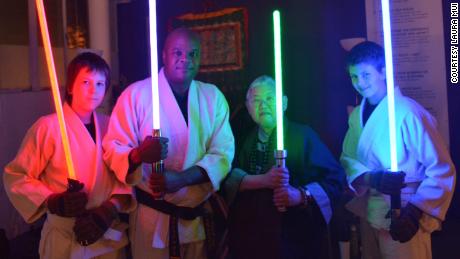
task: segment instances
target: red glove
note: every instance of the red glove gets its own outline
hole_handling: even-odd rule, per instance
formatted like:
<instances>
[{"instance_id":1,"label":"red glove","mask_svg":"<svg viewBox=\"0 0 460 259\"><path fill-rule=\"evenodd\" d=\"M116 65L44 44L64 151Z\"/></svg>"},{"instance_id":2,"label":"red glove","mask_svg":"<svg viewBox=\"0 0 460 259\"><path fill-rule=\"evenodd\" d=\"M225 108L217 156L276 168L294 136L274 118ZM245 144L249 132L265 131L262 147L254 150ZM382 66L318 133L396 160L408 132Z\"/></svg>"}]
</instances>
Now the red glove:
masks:
<instances>
[{"instance_id":1,"label":"red glove","mask_svg":"<svg viewBox=\"0 0 460 259\"><path fill-rule=\"evenodd\" d=\"M419 221L422 216L423 212L418 208L412 204L408 203L401 211L400 217L398 219L392 220L390 227L390 234L393 240L398 241L402 243L406 242L412 239L412 238L417 232L419 228Z\"/></svg>"},{"instance_id":2,"label":"red glove","mask_svg":"<svg viewBox=\"0 0 460 259\"><path fill-rule=\"evenodd\" d=\"M137 147L132 149L129 155L129 159L131 163L136 164L140 164L141 162L146 163L153 163L166 158L168 150L168 139L163 137L157 137L147 136L141 144Z\"/></svg>"},{"instance_id":3,"label":"red glove","mask_svg":"<svg viewBox=\"0 0 460 259\"><path fill-rule=\"evenodd\" d=\"M166 185L165 172L161 173L158 173L152 172L149 179L149 186L155 198L159 198L163 196L165 193L166 189Z\"/></svg>"},{"instance_id":4,"label":"red glove","mask_svg":"<svg viewBox=\"0 0 460 259\"><path fill-rule=\"evenodd\" d=\"M96 208L88 210L86 213L76 219L75 224L73 230L76 236L77 241L83 246L87 246L92 244L101 238L117 217L118 216L118 212L114 204L110 201L106 201L100 206Z\"/></svg>"},{"instance_id":5,"label":"red glove","mask_svg":"<svg viewBox=\"0 0 460 259\"><path fill-rule=\"evenodd\" d=\"M47 200L47 206L50 213L55 214L62 217L75 217L80 215L85 212L85 207L87 203L88 199L87 194L84 192L78 191L74 192L67 191L60 193L55 193L50 195Z\"/></svg>"}]
</instances>

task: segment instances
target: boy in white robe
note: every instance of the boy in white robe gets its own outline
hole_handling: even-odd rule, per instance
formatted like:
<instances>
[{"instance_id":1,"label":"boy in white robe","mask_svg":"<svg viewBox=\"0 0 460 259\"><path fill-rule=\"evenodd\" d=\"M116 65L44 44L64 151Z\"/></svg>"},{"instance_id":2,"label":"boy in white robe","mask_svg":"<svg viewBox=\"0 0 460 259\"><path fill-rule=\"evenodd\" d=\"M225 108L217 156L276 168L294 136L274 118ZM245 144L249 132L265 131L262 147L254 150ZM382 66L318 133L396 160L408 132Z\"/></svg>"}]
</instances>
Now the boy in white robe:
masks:
<instances>
[{"instance_id":1,"label":"boy in white robe","mask_svg":"<svg viewBox=\"0 0 460 259\"><path fill-rule=\"evenodd\" d=\"M42 230L39 250L40 258L119 258L124 254L122 248L129 243L125 232L127 225L119 222L117 218L118 211L131 211L135 204L132 200L130 188L118 181L109 171L102 159L102 139L107 129L108 117L94 111L102 102L110 81L109 67L101 57L92 53L81 53L69 64L65 103L63 109L73 162L78 183L73 190L68 190L68 172L56 113L41 117L28 131L14 160L5 167L4 178L5 189L12 203L27 222L33 222L47 212L47 217Z\"/></svg>"},{"instance_id":2,"label":"boy in white robe","mask_svg":"<svg viewBox=\"0 0 460 259\"><path fill-rule=\"evenodd\" d=\"M131 214L130 224L133 258L169 258L175 256L183 258L206 258L207 254L204 240L208 238L203 225L203 218L200 212L203 204L213 192L217 190L222 180L229 171L234 152L234 139L229 123L229 110L224 95L213 85L194 80L199 68L200 56L200 41L197 35L188 29L181 28L175 30L168 35L163 53L164 66L159 73L160 121L162 138L152 136L152 106L150 78L134 83L125 90L119 98L112 114L108 131L103 144L105 151L104 157L109 166L113 169L119 180L135 186L136 195L139 205L135 213ZM166 139L169 139L167 157L164 161L164 180L160 180L151 173L151 163L160 157L165 158ZM151 190L156 187L164 188L166 193L163 202L154 201ZM159 203L178 211L185 211L187 219L157 205Z\"/></svg>"},{"instance_id":3,"label":"boy in white robe","mask_svg":"<svg viewBox=\"0 0 460 259\"><path fill-rule=\"evenodd\" d=\"M413 100L402 95L398 88L395 89L395 96L397 156L398 167L402 172L388 172L390 167L390 156L384 51L382 47L372 42L363 42L354 47L347 56L347 67L353 86L363 97L361 105L355 108L349 118L349 128L344 140L341 162L347 174L349 182L358 196L349 204L348 208L361 217L361 230L363 250L363 258L415 258L419 259L431 258L431 244L430 235L432 231L439 229L441 221L445 219L446 212L450 203L455 183L455 169L444 143L436 128L436 121L425 109ZM390 194L401 192L402 209L400 217L392 221L386 216L390 208Z\"/></svg>"}]
</instances>

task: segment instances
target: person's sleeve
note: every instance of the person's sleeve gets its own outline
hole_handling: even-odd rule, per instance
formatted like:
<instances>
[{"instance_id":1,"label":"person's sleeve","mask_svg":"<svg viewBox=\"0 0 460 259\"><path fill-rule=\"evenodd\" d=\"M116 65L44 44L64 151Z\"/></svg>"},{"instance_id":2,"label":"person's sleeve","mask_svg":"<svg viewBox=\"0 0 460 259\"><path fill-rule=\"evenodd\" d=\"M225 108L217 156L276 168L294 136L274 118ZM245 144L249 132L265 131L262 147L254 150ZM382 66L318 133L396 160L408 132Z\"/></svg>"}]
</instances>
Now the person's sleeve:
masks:
<instances>
[{"instance_id":1,"label":"person's sleeve","mask_svg":"<svg viewBox=\"0 0 460 259\"><path fill-rule=\"evenodd\" d=\"M221 184L221 188L220 192L229 207L234 202L239 192L242 181L243 183L243 178L248 175L246 171L243 170L244 166L244 160L249 158L248 146L252 137L252 133L249 134L241 138L240 137L240 141L236 141L236 152L232 164L232 168L230 172Z\"/></svg>"},{"instance_id":2,"label":"person's sleeve","mask_svg":"<svg viewBox=\"0 0 460 259\"><path fill-rule=\"evenodd\" d=\"M317 175L317 180L310 183L305 186L310 192L319 208L327 224L329 222L332 216L332 206L339 198L342 192L345 181L345 174L341 166L335 159L329 150L319 137L313 130L309 129L306 133L310 136L306 144L307 153L308 169L306 170L315 170Z\"/></svg>"},{"instance_id":3,"label":"person's sleeve","mask_svg":"<svg viewBox=\"0 0 460 259\"><path fill-rule=\"evenodd\" d=\"M4 171L3 179L5 190L11 202L27 223L32 223L41 217L47 210L45 203L48 196L53 193L40 179L40 177L47 165L54 151L55 142L52 134L48 129L45 118L40 118L28 131L14 160L7 164Z\"/></svg>"},{"instance_id":4,"label":"person's sleeve","mask_svg":"<svg viewBox=\"0 0 460 259\"><path fill-rule=\"evenodd\" d=\"M424 172L424 180L422 181L415 194L411 197L410 202L426 213L441 220L444 220L448 208L450 204L455 186L456 174L455 168L451 160L450 155L439 133L436 128L436 121L432 116L420 110L419 113L414 113L408 114L403 123L403 141L411 156L415 156L419 162L423 164ZM406 177L406 182L411 180Z\"/></svg>"},{"instance_id":5,"label":"person's sleeve","mask_svg":"<svg viewBox=\"0 0 460 259\"><path fill-rule=\"evenodd\" d=\"M357 155L357 149L359 141L359 125L356 124L359 123L359 109L355 108L350 116L348 124L349 128L345 136L342 149L342 153L340 157L340 162L344 169L347 176L347 180L349 184L350 189L355 191L351 184L355 180L366 172L371 171L365 165L358 160Z\"/></svg>"},{"instance_id":6,"label":"person's sleeve","mask_svg":"<svg viewBox=\"0 0 460 259\"><path fill-rule=\"evenodd\" d=\"M216 97L216 102L214 106L217 110L213 125L213 131L210 139L207 145L207 151L201 160L196 163L196 165L204 169L206 172L211 182L213 190L217 191L222 181L230 170L234 154L235 145L234 138L229 121L229 108L224 96L218 90Z\"/></svg>"},{"instance_id":7,"label":"person's sleeve","mask_svg":"<svg viewBox=\"0 0 460 259\"><path fill-rule=\"evenodd\" d=\"M104 156L104 160L109 167L115 174L118 180L129 185L135 185L141 181L142 175L141 165L132 173L129 175L127 174L129 166L128 156L131 149L139 145L139 141L137 135L138 131L137 127L139 123L137 119L139 111L137 106L140 101L136 99L132 91L129 90L122 93L117 102L113 110L110 120L107 132L103 140Z\"/></svg>"},{"instance_id":8,"label":"person's sleeve","mask_svg":"<svg viewBox=\"0 0 460 259\"><path fill-rule=\"evenodd\" d=\"M120 202L121 208L119 212L127 213L131 212L136 208L137 204L137 202L134 197L132 187L125 183L120 182L115 176L112 172L109 172L113 175L110 175L111 179L113 182L112 192L111 193L110 198L117 198Z\"/></svg>"},{"instance_id":9,"label":"person's sleeve","mask_svg":"<svg viewBox=\"0 0 460 259\"><path fill-rule=\"evenodd\" d=\"M229 206L232 204L236 197L238 193L243 179L247 174L246 172L239 168L233 168L222 183L222 193L224 198L226 202Z\"/></svg>"}]
</instances>

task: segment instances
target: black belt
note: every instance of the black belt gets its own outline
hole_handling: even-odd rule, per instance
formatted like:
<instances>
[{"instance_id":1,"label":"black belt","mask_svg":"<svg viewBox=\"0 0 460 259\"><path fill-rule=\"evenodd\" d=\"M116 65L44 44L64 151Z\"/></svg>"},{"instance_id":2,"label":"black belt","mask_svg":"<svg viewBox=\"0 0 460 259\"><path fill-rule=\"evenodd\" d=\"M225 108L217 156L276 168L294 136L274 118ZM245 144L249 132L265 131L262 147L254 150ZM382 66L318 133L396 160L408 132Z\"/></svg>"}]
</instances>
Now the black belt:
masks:
<instances>
[{"instance_id":1,"label":"black belt","mask_svg":"<svg viewBox=\"0 0 460 259\"><path fill-rule=\"evenodd\" d=\"M136 198L139 203L166 214L170 215L169 226L169 255L170 259L180 259L180 247L178 229L178 219L188 220L192 220L202 216L203 218L206 238L205 242L207 250L208 258L210 259L215 257L215 244L214 223L212 213L204 208L206 201L194 208L179 206L177 206L164 200L155 200L151 194L141 189L136 186L135 189Z\"/></svg>"}]
</instances>

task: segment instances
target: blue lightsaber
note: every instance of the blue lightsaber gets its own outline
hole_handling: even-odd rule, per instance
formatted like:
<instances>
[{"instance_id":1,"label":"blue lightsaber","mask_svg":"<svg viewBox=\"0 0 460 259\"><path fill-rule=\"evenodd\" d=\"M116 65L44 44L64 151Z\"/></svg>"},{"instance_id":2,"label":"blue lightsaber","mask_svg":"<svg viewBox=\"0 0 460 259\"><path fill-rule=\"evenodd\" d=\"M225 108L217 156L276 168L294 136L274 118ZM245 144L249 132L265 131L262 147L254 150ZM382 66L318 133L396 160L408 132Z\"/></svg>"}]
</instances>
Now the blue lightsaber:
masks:
<instances>
[{"instance_id":1,"label":"blue lightsaber","mask_svg":"<svg viewBox=\"0 0 460 259\"><path fill-rule=\"evenodd\" d=\"M392 52L392 45L391 24L390 13L389 0L381 0L384 43L385 56L386 70L387 90L388 110L389 130L390 148L391 170L393 173L398 171L396 139L395 112L394 85L394 78ZM391 195L391 211L392 219L399 217L401 205L401 193Z\"/></svg>"}]
</instances>

